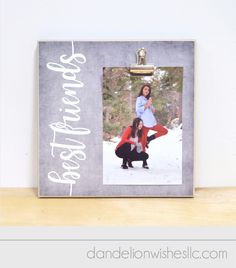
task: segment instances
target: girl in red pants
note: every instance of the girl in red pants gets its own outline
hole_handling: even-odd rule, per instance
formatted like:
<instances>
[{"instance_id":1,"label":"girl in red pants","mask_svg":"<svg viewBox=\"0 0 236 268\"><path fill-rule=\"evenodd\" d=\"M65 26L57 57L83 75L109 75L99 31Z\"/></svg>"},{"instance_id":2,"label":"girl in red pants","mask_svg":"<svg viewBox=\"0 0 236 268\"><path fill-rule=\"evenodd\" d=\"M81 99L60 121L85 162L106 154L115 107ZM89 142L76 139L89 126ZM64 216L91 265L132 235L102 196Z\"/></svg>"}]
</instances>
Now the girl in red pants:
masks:
<instances>
[{"instance_id":1,"label":"girl in red pants","mask_svg":"<svg viewBox=\"0 0 236 268\"><path fill-rule=\"evenodd\" d=\"M152 106L151 90L151 86L147 84L143 85L141 89L138 97L136 101L136 109L137 117L141 118L143 121L144 126L143 127L143 142L147 148L150 141L154 140L154 139L167 134L168 132L169 131L160 124L158 124L154 116L155 109L153 105ZM156 133L148 137L147 137L149 130L153 130L157 132Z\"/></svg>"}]
</instances>

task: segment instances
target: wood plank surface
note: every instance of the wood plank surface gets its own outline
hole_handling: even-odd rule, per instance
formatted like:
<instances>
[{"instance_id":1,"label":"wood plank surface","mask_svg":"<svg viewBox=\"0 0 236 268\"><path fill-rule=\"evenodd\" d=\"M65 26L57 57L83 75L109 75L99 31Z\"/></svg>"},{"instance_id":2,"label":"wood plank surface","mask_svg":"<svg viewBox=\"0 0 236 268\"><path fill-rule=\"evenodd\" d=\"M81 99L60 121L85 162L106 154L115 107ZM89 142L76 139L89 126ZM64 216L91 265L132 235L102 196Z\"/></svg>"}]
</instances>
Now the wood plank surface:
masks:
<instances>
[{"instance_id":1,"label":"wood plank surface","mask_svg":"<svg viewBox=\"0 0 236 268\"><path fill-rule=\"evenodd\" d=\"M236 187L232 188L201 188L196 190L194 198L70 198L45 198L39 199L37 196L37 189L27 188L0 188L0 225L3 226L236 226Z\"/></svg>"}]
</instances>

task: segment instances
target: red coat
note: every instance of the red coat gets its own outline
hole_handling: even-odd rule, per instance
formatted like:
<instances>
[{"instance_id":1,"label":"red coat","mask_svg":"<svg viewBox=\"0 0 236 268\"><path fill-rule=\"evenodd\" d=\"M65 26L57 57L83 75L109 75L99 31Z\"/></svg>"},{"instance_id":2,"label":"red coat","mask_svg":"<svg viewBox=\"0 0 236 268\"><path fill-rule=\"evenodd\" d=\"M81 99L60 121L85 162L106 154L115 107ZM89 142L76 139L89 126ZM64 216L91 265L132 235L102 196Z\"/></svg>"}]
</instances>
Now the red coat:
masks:
<instances>
[{"instance_id":1,"label":"red coat","mask_svg":"<svg viewBox=\"0 0 236 268\"><path fill-rule=\"evenodd\" d=\"M125 143L135 144L136 143L130 140L132 128L130 126L126 128L123 133L121 137L121 140L116 147L115 151L116 150ZM144 143L142 137L137 140L140 142L141 142L145 152L145 148Z\"/></svg>"}]
</instances>

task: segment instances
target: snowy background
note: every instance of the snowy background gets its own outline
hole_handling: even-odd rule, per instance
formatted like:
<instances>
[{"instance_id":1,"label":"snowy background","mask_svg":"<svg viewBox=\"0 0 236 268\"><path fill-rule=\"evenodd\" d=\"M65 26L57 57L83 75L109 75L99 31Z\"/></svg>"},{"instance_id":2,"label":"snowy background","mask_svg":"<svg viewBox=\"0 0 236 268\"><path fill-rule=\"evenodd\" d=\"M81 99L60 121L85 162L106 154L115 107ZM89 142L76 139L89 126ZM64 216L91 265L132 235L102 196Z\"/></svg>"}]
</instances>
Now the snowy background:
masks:
<instances>
[{"instance_id":1,"label":"snowy background","mask_svg":"<svg viewBox=\"0 0 236 268\"><path fill-rule=\"evenodd\" d=\"M176 128L168 130L168 134L150 142L147 152L149 155L148 164L150 169L148 170L142 168L142 161L138 161L133 162L134 168L130 168L127 170L121 169L122 159L115 156L115 149L120 139L119 137L114 138L110 141L103 141L103 184L128 185L159 185L178 184L182 184L182 131L181 126ZM149 131L148 136L156 132Z\"/></svg>"}]
</instances>

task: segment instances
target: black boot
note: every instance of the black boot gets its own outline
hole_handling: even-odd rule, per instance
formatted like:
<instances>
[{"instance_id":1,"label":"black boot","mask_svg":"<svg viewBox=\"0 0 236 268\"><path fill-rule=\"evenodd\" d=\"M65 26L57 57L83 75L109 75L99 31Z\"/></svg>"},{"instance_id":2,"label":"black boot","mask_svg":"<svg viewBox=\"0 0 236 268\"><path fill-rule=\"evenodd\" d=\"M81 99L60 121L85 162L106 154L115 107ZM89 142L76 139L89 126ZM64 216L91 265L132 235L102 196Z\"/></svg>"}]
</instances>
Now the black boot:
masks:
<instances>
[{"instance_id":1,"label":"black boot","mask_svg":"<svg viewBox=\"0 0 236 268\"><path fill-rule=\"evenodd\" d=\"M122 162L121 168L126 169L128 169L127 162L127 160L123 159L123 164Z\"/></svg>"},{"instance_id":2,"label":"black boot","mask_svg":"<svg viewBox=\"0 0 236 268\"><path fill-rule=\"evenodd\" d=\"M130 160L128 160L128 167L133 168L134 168L132 164L132 161Z\"/></svg>"},{"instance_id":3,"label":"black boot","mask_svg":"<svg viewBox=\"0 0 236 268\"><path fill-rule=\"evenodd\" d=\"M143 168L148 169L149 169L148 165L146 160L144 160L143 163Z\"/></svg>"},{"instance_id":4,"label":"black boot","mask_svg":"<svg viewBox=\"0 0 236 268\"><path fill-rule=\"evenodd\" d=\"M153 135L152 135L148 137L147 138L147 142L149 145L150 141L151 141L155 139L156 137L154 133Z\"/></svg>"},{"instance_id":5,"label":"black boot","mask_svg":"<svg viewBox=\"0 0 236 268\"><path fill-rule=\"evenodd\" d=\"M149 145L150 141L154 140L156 138L154 133L153 135L152 135L148 137L147 138L146 148L149 148Z\"/></svg>"}]
</instances>

